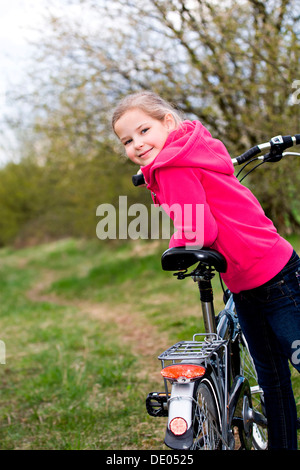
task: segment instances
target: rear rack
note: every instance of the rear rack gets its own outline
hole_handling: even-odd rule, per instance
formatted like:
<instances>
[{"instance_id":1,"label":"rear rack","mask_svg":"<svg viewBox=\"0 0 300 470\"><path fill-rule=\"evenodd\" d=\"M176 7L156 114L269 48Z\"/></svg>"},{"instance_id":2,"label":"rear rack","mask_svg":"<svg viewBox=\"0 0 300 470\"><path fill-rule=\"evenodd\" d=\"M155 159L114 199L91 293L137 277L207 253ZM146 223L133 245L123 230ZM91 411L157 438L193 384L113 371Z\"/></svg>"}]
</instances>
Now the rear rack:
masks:
<instances>
[{"instance_id":1,"label":"rear rack","mask_svg":"<svg viewBox=\"0 0 300 470\"><path fill-rule=\"evenodd\" d=\"M227 346L228 342L219 337L216 333L209 333L201 334L194 334L192 341L181 341L175 344L162 353L158 358L161 362L162 368L179 363L194 364L202 365L203 367L207 368L208 364L213 364L218 371L218 386L221 391L222 387L222 382L221 378L222 372L222 362L227 363ZM165 395L167 397L167 408L170 399L172 399L170 395L171 391L171 385L168 380L164 377ZM227 402L226 401L225 407L226 409ZM226 376L224 381L227 381Z\"/></svg>"},{"instance_id":2,"label":"rear rack","mask_svg":"<svg viewBox=\"0 0 300 470\"><path fill-rule=\"evenodd\" d=\"M209 334L195 334L192 341L181 341L172 346L157 357L162 363L163 369L166 365L165 362L170 363L167 365L175 364L181 361L188 361L204 363L213 356L215 352L219 350L220 347L226 347L227 341L223 340L215 333ZM197 337L202 337L202 340L196 340Z\"/></svg>"}]
</instances>

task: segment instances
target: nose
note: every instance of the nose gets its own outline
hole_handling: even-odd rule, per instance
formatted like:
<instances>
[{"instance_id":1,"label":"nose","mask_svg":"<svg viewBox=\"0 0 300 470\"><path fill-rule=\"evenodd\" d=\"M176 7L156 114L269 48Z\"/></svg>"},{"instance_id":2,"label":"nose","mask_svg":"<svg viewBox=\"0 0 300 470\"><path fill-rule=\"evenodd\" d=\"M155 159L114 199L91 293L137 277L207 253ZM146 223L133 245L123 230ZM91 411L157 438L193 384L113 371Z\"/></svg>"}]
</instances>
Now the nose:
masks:
<instances>
[{"instance_id":1,"label":"nose","mask_svg":"<svg viewBox=\"0 0 300 470\"><path fill-rule=\"evenodd\" d=\"M144 145L142 140L140 139L135 139L134 144L135 149L139 149Z\"/></svg>"}]
</instances>

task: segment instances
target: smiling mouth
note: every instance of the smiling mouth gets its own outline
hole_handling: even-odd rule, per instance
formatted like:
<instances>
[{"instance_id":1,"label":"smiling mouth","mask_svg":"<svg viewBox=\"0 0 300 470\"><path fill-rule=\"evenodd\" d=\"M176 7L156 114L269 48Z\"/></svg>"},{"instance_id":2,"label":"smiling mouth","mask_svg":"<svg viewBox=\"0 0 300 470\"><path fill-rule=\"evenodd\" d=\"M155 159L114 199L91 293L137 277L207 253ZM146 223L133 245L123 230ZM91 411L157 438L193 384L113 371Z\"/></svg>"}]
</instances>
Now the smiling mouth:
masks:
<instances>
[{"instance_id":1,"label":"smiling mouth","mask_svg":"<svg viewBox=\"0 0 300 470\"><path fill-rule=\"evenodd\" d=\"M143 158L143 157L147 156L147 154L154 148L150 148L150 149L139 155L138 156L139 158Z\"/></svg>"}]
</instances>

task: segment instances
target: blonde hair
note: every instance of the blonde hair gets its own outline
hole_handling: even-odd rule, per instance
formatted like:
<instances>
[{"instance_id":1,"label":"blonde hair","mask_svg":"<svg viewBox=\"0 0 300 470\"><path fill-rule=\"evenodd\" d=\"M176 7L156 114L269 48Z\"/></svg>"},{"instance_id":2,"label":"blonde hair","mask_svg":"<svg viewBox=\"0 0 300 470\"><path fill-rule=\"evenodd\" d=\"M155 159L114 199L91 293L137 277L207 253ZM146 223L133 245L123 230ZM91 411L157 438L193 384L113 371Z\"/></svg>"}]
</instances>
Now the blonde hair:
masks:
<instances>
[{"instance_id":1,"label":"blonde hair","mask_svg":"<svg viewBox=\"0 0 300 470\"><path fill-rule=\"evenodd\" d=\"M168 102L155 93L150 91L142 91L129 95L121 100L118 105L114 111L112 119L112 126L114 130L116 122L129 110L137 108L143 111L154 119L163 120L167 113L171 113L178 127L183 120L183 117L180 112L176 109Z\"/></svg>"}]
</instances>

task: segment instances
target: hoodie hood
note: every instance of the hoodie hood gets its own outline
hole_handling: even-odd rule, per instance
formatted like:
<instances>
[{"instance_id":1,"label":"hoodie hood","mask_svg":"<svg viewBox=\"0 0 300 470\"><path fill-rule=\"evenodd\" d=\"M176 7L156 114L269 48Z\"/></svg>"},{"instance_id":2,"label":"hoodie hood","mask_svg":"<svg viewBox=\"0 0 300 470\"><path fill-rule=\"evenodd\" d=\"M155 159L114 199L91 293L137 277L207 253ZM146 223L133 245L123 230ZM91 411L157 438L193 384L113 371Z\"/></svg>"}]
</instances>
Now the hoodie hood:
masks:
<instances>
[{"instance_id":1,"label":"hoodie hood","mask_svg":"<svg viewBox=\"0 0 300 470\"><path fill-rule=\"evenodd\" d=\"M163 148L152 163L141 168L143 174L150 187L155 187L155 179L154 174L156 169L169 166L176 167L194 167L229 175L234 174L234 169L230 156L222 142L213 138L206 128L198 121L184 121L179 128L170 133Z\"/></svg>"}]
</instances>

